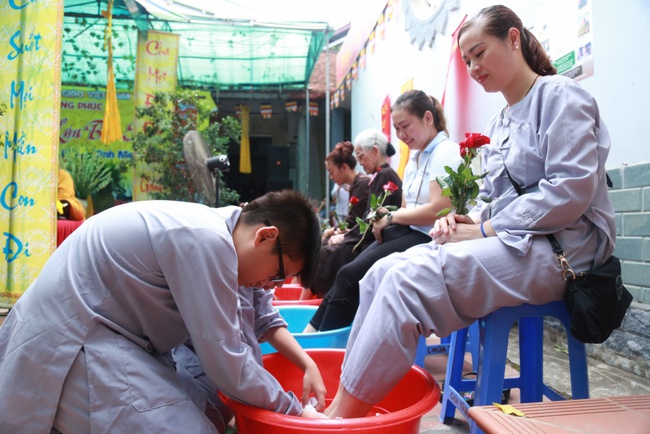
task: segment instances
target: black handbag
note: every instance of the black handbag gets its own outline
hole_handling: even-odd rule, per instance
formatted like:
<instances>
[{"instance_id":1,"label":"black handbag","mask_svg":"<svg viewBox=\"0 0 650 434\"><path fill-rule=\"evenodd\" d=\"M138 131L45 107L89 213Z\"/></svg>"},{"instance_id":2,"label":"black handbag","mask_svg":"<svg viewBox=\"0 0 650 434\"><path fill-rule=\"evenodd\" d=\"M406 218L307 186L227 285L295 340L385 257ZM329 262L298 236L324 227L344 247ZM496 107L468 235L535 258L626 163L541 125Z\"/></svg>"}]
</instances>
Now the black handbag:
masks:
<instances>
[{"instance_id":1,"label":"black handbag","mask_svg":"<svg viewBox=\"0 0 650 434\"><path fill-rule=\"evenodd\" d=\"M612 332L620 327L633 298L622 282L620 261L617 257L612 255L605 263L588 272L576 273L570 266L558 241L553 234L546 235L563 270L563 276L568 285L565 294L565 300L571 320L570 330L573 337L584 343L601 343L608 339Z\"/></svg>"},{"instance_id":2,"label":"black handbag","mask_svg":"<svg viewBox=\"0 0 650 434\"><path fill-rule=\"evenodd\" d=\"M553 234L546 235L563 270L563 276L568 285L565 294L565 300L571 319L570 331L573 337L584 343L601 343L608 339L612 332L620 327L633 298L623 284L619 259L613 255L603 264L588 272L576 273L570 266L559 243ZM524 193L523 188L514 181L504 163L505 171L516 191L520 196Z\"/></svg>"},{"instance_id":3,"label":"black handbag","mask_svg":"<svg viewBox=\"0 0 650 434\"><path fill-rule=\"evenodd\" d=\"M625 287L622 281L620 260L612 255L604 264L586 273L564 272L568 287L565 295L565 299L571 318L571 334L580 341L586 343L602 343L609 337L614 330L620 327L627 310L634 298Z\"/></svg>"}]
</instances>

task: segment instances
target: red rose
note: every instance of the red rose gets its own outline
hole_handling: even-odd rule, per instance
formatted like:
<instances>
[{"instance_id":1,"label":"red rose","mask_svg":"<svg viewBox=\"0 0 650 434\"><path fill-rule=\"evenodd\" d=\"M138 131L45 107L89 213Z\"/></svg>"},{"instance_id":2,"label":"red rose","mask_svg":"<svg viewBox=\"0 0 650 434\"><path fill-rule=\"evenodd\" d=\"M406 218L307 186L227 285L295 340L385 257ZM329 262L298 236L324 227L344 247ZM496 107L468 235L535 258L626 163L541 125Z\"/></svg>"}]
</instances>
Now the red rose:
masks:
<instances>
[{"instance_id":1,"label":"red rose","mask_svg":"<svg viewBox=\"0 0 650 434\"><path fill-rule=\"evenodd\" d=\"M457 215L466 215L469 207L476 205L477 199L486 202L490 202L489 198L481 197L477 197L480 190L477 181L484 178L488 173L486 172L480 175L474 175L471 165L472 161L478 154L481 146L490 143L490 138L478 133L465 133L466 139L459 144L461 157L463 161L458 167L457 171L445 165L446 176L437 176L436 179L442 190L442 197L449 197L452 206L437 213L438 216L443 216L455 209Z\"/></svg>"},{"instance_id":2,"label":"red rose","mask_svg":"<svg viewBox=\"0 0 650 434\"><path fill-rule=\"evenodd\" d=\"M383 189L386 191L394 192L400 188L390 180L387 184L383 185Z\"/></svg>"},{"instance_id":3,"label":"red rose","mask_svg":"<svg viewBox=\"0 0 650 434\"><path fill-rule=\"evenodd\" d=\"M359 203L359 199L357 197L353 196L352 195L349 199L350 206L351 205L355 205Z\"/></svg>"},{"instance_id":4,"label":"red rose","mask_svg":"<svg viewBox=\"0 0 650 434\"><path fill-rule=\"evenodd\" d=\"M459 143L460 149L460 153L461 157L465 157L468 149L473 148L477 148L486 144L490 144L490 138L479 133L465 133L466 139Z\"/></svg>"}]
</instances>

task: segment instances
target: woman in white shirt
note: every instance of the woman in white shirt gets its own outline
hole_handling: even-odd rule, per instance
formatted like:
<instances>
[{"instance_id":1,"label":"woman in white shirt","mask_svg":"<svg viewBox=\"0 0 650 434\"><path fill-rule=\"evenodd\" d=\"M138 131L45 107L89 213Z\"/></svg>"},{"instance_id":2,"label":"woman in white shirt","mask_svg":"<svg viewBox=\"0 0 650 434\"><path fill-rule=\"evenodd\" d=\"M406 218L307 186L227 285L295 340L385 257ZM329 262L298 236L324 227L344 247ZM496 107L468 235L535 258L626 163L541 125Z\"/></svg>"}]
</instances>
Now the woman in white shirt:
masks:
<instances>
[{"instance_id":1,"label":"woman in white shirt","mask_svg":"<svg viewBox=\"0 0 650 434\"><path fill-rule=\"evenodd\" d=\"M392 253L401 252L415 245L430 242L428 232L433 226L439 212L451 206L449 198L441 195L441 189L435 177L445 175L444 166L458 167L461 161L459 146L448 138L445 119L442 107L436 99L419 90L410 90L399 96L392 108L392 118L398 137L413 151L406 169L403 184L402 208L390 213L385 209L380 211L385 215L373 225L373 233L377 240L360 253L354 260L341 268L336 275L334 283L304 332L327 331L349 326L354 318L359 302L359 282L376 261Z\"/></svg>"}]
</instances>

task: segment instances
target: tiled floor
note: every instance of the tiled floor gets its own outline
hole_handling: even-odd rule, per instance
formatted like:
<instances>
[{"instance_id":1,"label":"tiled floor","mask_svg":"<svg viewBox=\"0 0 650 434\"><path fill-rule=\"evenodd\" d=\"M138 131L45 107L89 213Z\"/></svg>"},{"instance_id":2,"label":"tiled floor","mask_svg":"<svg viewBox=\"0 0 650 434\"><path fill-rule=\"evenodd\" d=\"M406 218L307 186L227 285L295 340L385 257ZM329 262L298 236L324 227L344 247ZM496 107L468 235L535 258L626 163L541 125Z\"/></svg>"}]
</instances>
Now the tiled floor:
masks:
<instances>
[{"instance_id":1,"label":"tiled floor","mask_svg":"<svg viewBox=\"0 0 650 434\"><path fill-rule=\"evenodd\" d=\"M650 395L650 380L641 377L621 370L592 359L588 359L590 395L593 398L633 395ZM563 347L546 341L544 347L544 373L545 383L564 396L570 396L570 379L568 365L568 355ZM420 434L449 433L469 433L469 424L458 411L454 419L443 425L439 420L441 406L438 404L428 413L424 415L421 421ZM447 356L428 356L425 361L425 368L440 384L444 381ZM509 342L508 357L510 363L506 370L506 376L517 375L517 367L519 362L518 343L518 335L515 329L511 334ZM511 392L509 403L515 405L519 402L519 391L514 388ZM468 353L465 366L467 372L471 372L471 360ZM436 343L435 337L428 342L431 344Z\"/></svg>"}]
</instances>

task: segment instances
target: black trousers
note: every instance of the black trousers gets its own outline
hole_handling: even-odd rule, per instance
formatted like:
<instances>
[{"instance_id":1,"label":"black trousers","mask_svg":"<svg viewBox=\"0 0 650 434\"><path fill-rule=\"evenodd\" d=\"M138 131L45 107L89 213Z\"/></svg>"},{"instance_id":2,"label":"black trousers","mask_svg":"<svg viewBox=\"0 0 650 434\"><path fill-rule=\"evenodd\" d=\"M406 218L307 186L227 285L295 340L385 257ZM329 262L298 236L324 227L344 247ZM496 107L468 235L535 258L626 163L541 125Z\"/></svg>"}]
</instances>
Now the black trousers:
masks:
<instances>
[{"instance_id":1,"label":"black trousers","mask_svg":"<svg viewBox=\"0 0 650 434\"><path fill-rule=\"evenodd\" d=\"M402 234L395 238L379 243L375 241L358 255L354 260L341 268L336 275L335 283L325 296L310 323L316 330L321 331L333 330L351 325L359 305L359 282L376 261L393 253L400 252L416 245L426 243L432 240L429 235L405 227Z\"/></svg>"}]
</instances>

